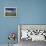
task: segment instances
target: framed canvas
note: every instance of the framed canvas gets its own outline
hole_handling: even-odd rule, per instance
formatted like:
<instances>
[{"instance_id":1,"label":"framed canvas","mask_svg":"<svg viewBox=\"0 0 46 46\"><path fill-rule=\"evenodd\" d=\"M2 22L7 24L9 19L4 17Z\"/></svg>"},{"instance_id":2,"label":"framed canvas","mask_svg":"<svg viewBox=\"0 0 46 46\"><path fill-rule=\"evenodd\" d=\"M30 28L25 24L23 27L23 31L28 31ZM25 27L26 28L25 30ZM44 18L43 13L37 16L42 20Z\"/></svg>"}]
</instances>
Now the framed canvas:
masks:
<instances>
[{"instance_id":1,"label":"framed canvas","mask_svg":"<svg viewBox=\"0 0 46 46\"><path fill-rule=\"evenodd\" d=\"M4 10L4 16L16 16L17 15L17 11L16 7L5 7Z\"/></svg>"}]
</instances>

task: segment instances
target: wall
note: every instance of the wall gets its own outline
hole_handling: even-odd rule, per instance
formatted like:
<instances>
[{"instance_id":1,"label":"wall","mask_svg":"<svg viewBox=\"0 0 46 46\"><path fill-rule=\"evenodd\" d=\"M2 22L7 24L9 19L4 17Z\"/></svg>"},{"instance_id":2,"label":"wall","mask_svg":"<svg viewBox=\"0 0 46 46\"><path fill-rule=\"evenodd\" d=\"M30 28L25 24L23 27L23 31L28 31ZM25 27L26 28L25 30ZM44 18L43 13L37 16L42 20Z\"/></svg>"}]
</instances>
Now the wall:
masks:
<instances>
[{"instance_id":1,"label":"wall","mask_svg":"<svg viewBox=\"0 0 46 46\"><path fill-rule=\"evenodd\" d=\"M19 22L19 15L18 17L19 12L16 17L8 17L4 16L4 7L16 7L17 8L18 7L17 0L0 0L0 44L7 44L9 42L8 39L8 34L11 32L16 32L16 35L18 31L17 30L17 25ZM18 43L17 38L15 42L17 43L17 41Z\"/></svg>"},{"instance_id":2,"label":"wall","mask_svg":"<svg viewBox=\"0 0 46 46\"><path fill-rule=\"evenodd\" d=\"M10 31L11 33L11 31L14 32L12 31L17 32L18 32L17 28L17 24L46 24L46 0L0 0L0 44L3 43L8 43L8 41L7 37ZM4 14L4 7L17 7L17 16L15 17L5 17ZM16 40L16 42L17 42L17 41Z\"/></svg>"},{"instance_id":3,"label":"wall","mask_svg":"<svg viewBox=\"0 0 46 46\"><path fill-rule=\"evenodd\" d=\"M19 5L21 9L21 20L20 18L21 22L19 23L24 24L46 24L46 0L25 0L21 1L21 4Z\"/></svg>"}]
</instances>

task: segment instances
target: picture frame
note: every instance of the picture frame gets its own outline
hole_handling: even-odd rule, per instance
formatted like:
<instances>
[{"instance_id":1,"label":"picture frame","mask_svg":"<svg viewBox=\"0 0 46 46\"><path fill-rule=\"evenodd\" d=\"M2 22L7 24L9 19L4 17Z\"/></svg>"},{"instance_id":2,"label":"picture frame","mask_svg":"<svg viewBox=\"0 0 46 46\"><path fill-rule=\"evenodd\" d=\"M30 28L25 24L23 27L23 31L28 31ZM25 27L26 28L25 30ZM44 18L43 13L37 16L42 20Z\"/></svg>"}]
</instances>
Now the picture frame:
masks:
<instances>
[{"instance_id":1,"label":"picture frame","mask_svg":"<svg viewBox=\"0 0 46 46\"><path fill-rule=\"evenodd\" d=\"M17 16L17 8L15 7L4 7L4 16L7 16L12 17Z\"/></svg>"}]
</instances>

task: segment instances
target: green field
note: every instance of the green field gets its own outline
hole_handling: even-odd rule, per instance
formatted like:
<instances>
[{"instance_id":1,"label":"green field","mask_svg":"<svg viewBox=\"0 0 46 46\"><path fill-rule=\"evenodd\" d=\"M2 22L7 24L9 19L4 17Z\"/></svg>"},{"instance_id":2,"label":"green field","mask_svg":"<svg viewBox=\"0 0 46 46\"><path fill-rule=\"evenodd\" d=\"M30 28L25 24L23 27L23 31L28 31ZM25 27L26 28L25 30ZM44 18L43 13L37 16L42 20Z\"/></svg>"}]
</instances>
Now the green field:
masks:
<instances>
[{"instance_id":1,"label":"green field","mask_svg":"<svg viewBox=\"0 0 46 46\"><path fill-rule=\"evenodd\" d=\"M6 16L16 16L16 13L12 13L14 12L10 13L6 12L5 15Z\"/></svg>"}]
</instances>

